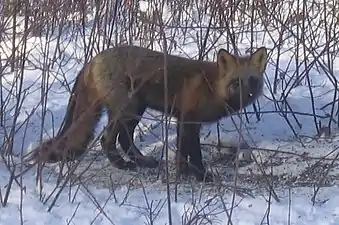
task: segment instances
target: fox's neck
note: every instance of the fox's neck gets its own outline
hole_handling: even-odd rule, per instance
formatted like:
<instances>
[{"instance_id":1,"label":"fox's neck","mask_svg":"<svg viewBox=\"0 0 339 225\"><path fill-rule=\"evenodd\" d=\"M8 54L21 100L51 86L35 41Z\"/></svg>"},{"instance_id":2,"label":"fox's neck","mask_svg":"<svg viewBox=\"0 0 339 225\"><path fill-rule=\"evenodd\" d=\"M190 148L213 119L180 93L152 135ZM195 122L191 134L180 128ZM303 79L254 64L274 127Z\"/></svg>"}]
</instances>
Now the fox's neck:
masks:
<instances>
[{"instance_id":1,"label":"fox's neck","mask_svg":"<svg viewBox=\"0 0 339 225\"><path fill-rule=\"evenodd\" d=\"M205 81L208 85L210 89L211 92L217 97L224 99L225 96L227 96L227 90L225 82L225 79L222 79L219 74L218 67L216 62L208 62L204 61L206 62L201 63L199 67L203 74L203 77Z\"/></svg>"}]
</instances>

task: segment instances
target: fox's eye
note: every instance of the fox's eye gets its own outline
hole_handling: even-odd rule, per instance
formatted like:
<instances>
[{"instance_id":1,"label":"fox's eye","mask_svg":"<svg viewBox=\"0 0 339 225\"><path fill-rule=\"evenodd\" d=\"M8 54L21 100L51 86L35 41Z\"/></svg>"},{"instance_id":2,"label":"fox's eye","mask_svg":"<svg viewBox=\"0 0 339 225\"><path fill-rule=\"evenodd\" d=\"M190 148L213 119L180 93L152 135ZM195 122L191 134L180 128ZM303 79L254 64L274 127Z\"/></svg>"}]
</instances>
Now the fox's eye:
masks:
<instances>
[{"instance_id":1,"label":"fox's eye","mask_svg":"<svg viewBox=\"0 0 339 225\"><path fill-rule=\"evenodd\" d=\"M252 75L249 79L249 82L250 86L254 88L258 86L258 82L259 83L257 79L255 79Z\"/></svg>"},{"instance_id":2,"label":"fox's eye","mask_svg":"<svg viewBox=\"0 0 339 225\"><path fill-rule=\"evenodd\" d=\"M240 82L237 78L237 80L235 80L233 84L235 88L238 88L240 86Z\"/></svg>"},{"instance_id":3,"label":"fox's eye","mask_svg":"<svg viewBox=\"0 0 339 225\"><path fill-rule=\"evenodd\" d=\"M239 79L236 79L232 80L228 88L229 88L230 93L235 94L239 91L240 87L241 84Z\"/></svg>"}]
</instances>

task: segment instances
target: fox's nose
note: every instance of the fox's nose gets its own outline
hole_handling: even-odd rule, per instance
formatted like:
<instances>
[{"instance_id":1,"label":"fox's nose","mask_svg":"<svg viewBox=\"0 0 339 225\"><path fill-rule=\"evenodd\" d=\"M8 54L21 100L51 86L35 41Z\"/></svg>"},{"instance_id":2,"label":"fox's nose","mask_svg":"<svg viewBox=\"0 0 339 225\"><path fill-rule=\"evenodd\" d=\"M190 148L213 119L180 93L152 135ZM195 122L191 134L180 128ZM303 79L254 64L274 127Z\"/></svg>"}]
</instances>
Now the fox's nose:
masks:
<instances>
[{"instance_id":1,"label":"fox's nose","mask_svg":"<svg viewBox=\"0 0 339 225\"><path fill-rule=\"evenodd\" d=\"M252 88L256 88L257 87L259 82L258 81L255 77L251 76L249 78L249 86Z\"/></svg>"}]
</instances>

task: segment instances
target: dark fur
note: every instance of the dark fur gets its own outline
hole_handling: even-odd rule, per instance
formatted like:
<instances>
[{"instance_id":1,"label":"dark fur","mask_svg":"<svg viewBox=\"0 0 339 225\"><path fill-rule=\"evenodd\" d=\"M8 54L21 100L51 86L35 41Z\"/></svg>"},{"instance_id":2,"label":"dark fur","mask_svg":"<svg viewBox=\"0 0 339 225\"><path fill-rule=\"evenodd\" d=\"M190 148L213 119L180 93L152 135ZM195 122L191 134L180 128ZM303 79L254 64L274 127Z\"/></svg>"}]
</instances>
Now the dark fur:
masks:
<instances>
[{"instance_id":1,"label":"dark fur","mask_svg":"<svg viewBox=\"0 0 339 225\"><path fill-rule=\"evenodd\" d=\"M213 123L224 117L229 116L250 104L261 94L263 82L262 74L266 65L266 51L263 47L259 50L264 58L253 59L249 56L243 57L236 57L221 49L218 54L218 62L206 62L188 59L171 55L167 55L168 93L168 103L165 108L164 79L164 57L163 53L133 46L123 46L106 50L97 55L82 69L77 78L70 97L64 122L56 137L43 143L36 151L46 162L56 162L65 157L69 160L74 160L83 154L89 143L93 138L94 128L100 118L102 109L107 107L109 123L101 140L102 148L112 163L119 168L133 168L137 166L155 167L159 164L155 159L143 155L133 142L133 133L145 110L149 108L163 112L167 109L168 114L178 119L177 132L177 144L178 148L177 159L179 163L178 173L188 173L188 158L193 167L193 173L198 180L203 181L205 170L202 159L199 134L202 123ZM132 161L127 162L121 157L116 148L116 138ZM211 180L211 173L206 179Z\"/></svg>"}]
</instances>

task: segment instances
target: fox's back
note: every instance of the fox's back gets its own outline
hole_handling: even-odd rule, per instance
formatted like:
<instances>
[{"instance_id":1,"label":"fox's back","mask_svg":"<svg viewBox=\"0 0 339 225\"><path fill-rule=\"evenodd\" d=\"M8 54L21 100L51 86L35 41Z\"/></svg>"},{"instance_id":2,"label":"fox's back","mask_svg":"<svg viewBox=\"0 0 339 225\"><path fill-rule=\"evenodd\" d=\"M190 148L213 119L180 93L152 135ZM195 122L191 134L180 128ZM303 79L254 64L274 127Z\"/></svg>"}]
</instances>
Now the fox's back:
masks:
<instances>
[{"instance_id":1,"label":"fox's back","mask_svg":"<svg viewBox=\"0 0 339 225\"><path fill-rule=\"evenodd\" d=\"M123 83L129 86L137 87L141 84L146 87L145 91L150 92L153 90L159 94L160 90L163 94L164 82L164 75L165 61L163 53L145 48L134 46L129 46L120 46L104 50L91 60L89 68L91 68L92 76L95 76L98 81L106 84L111 83ZM194 79L194 77L199 76L203 70L215 70L216 66L211 62L204 62L190 59L174 55L167 55L166 64L167 74L168 78L167 83L168 89L171 93L169 95L177 93L181 90L186 79Z\"/></svg>"},{"instance_id":2,"label":"fox's back","mask_svg":"<svg viewBox=\"0 0 339 225\"><path fill-rule=\"evenodd\" d=\"M116 71L115 74L118 74L118 72L130 72L129 76L136 77L142 77L147 75L152 76L159 74L163 75L165 63L164 53L157 51L151 50L146 48L135 46L124 45L108 49L101 52L93 58L91 64L94 65L98 65L102 69L106 68L106 70L112 71ZM190 76L197 72L201 69L197 64L201 64L203 61L194 60L174 55L167 55L166 63L169 76L174 76L180 72L182 74L188 74L184 76Z\"/></svg>"}]
</instances>

